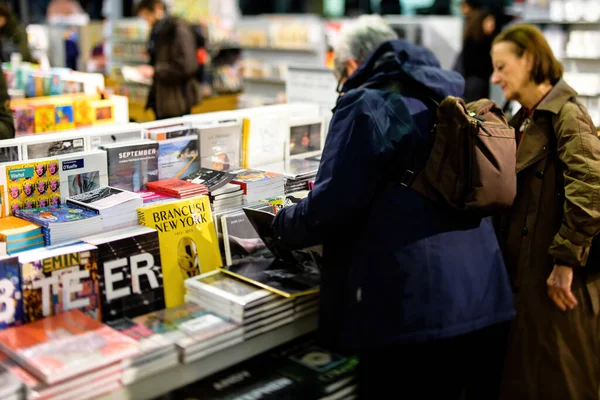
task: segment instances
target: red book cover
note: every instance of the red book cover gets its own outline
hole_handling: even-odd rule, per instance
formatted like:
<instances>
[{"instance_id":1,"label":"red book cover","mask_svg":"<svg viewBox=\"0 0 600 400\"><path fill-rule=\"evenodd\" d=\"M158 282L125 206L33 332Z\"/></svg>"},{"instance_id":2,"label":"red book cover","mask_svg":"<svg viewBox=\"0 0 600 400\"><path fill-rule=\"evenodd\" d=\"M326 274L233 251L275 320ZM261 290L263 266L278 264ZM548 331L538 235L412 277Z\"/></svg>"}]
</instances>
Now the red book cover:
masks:
<instances>
[{"instance_id":1,"label":"red book cover","mask_svg":"<svg viewBox=\"0 0 600 400\"><path fill-rule=\"evenodd\" d=\"M209 194L208 190L204 184L198 184L178 179L173 178L171 179L167 179L154 182L149 182L147 185L148 189L157 192L162 193L179 195L184 194Z\"/></svg>"},{"instance_id":2,"label":"red book cover","mask_svg":"<svg viewBox=\"0 0 600 400\"><path fill-rule=\"evenodd\" d=\"M88 372L137 355L139 351L137 341L97 321L78 310L74 310L53 316L22 326L0 331L0 347L32 374L47 384L53 384Z\"/></svg>"}]
</instances>

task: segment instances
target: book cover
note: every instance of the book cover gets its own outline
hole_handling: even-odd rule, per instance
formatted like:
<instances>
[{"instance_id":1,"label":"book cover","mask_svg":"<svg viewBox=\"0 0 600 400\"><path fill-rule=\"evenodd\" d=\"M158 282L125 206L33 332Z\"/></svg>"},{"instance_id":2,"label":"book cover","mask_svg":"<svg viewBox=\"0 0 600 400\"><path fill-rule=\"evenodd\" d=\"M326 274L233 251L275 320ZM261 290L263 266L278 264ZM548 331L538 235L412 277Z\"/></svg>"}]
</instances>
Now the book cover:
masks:
<instances>
[{"instance_id":1,"label":"book cover","mask_svg":"<svg viewBox=\"0 0 600 400\"><path fill-rule=\"evenodd\" d=\"M146 183L158 180L158 142L147 141L149 142L128 143L109 145L103 146L107 153L109 182L110 186L134 192L146 189Z\"/></svg>"},{"instance_id":2,"label":"book cover","mask_svg":"<svg viewBox=\"0 0 600 400\"><path fill-rule=\"evenodd\" d=\"M69 154L86 151L85 140L83 136L69 134L57 135L49 135L43 138L43 139L39 137L29 138L23 143L23 159L26 160L54 157L65 154Z\"/></svg>"},{"instance_id":3,"label":"book cover","mask_svg":"<svg viewBox=\"0 0 600 400\"><path fill-rule=\"evenodd\" d=\"M184 280L215 269L222 265L217 238L209 201L208 196L186 199L163 204L148 205L138 209L139 224L158 230L166 303L167 307L172 307L182 304L185 291L184 286Z\"/></svg>"},{"instance_id":4,"label":"book cover","mask_svg":"<svg viewBox=\"0 0 600 400\"><path fill-rule=\"evenodd\" d=\"M21 364L30 372L45 383L50 384L68 380L68 379L137 355L139 351L136 341L93 319L77 310L73 310L22 326L0 331L0 347L12 357L18 359Z\"/></svg>"},{"instance_id":5,"label":"book cover","mask_svg":"<svg viewBox=\"0 0 600 400\"><path fill-rule=\"evenodd\" d=\"M186 124L177 124L173 126L155 126L157 127L149 126L147 129L147 138L160 141L165 140L190 136L196 136L198 139L198 129ZM160 121L156 123L165 123Z\"/></svg>"},{"instance_id":6,"label":"book cover","mask_svg":"<svg viewBox=\"0 0 600 400\"><path fill-rule=\"evenodd\" d=\"M174 178L179 179L196 172L199 168L198 155L198 136L185 136L179 138L164 140L159 142L158 168L159 168L159 180Z\"/></svg>"},{"instance_id":7,"label":"book cover","mask_svg":"<svg viewBox=\"0 0 600 400\"><path fill-rule=\"evenodd\" d=\"M74 121L76 126L88 126L93 124L92 98L85 96L77 96L73 98L73 107Z\"/></svg>"},{"instance_id":8,"label":"book cover","mask_svg":"<svg viewBox=\"0 0 600 400\"><path fill-rule=\"evenodd\" d=\"M17 210L17 217L24 219L46 228L55 223L69 223L94 218L96 222L100 217L95 213L68 205L64 204L65 205L53 206L42 209L37 209Z\"/></svg>"},{"instance_id":9,"label":"book cover","mask_svg":"<svg viewBox=\"0 0 600 400\"><path fill-rule=\"evenodd\" d=\"M227 123L199 129L200 153L200 166L204 168L208 168L220 171L227 171L239 168L241 163L242 129L242 122Z\"/></svg>"},{"instance_id":10,"label":"book cover","mask_svg":"<svg viewBox=\"0 0 600 400\"><path fill-rule=\"evenodd\" d=\"M112 187L107 187L103 186L93 190L67 198L67 204L69 204L95 212L100 213L104 210L133 201L140 199L140 205L142 202L141 196L135 193Z\"/></svg>"},{"instance_id":11,"label":"book cover","mask_svg":"<svg viewBox=\"0 0 600 400\"><path fill-rule=\"evenodd\" d=\"M138 142L143 139L142 130L141 125L133 123L110 126L93 127L82 129L81 132L89 141L91 149L97 149L105 145L128 142Z\"/></svg>"},{"instance_id":12,"label":"book cover","mask_svg":"<svg viewBox=\"0 0 600 400\"><path fill-rule=\"evenodd\" d=\"M141 227L135 227L116 231L94 237L84 238L83 240L98 247L98 267L100 278L100 287L102 318L104 322L126 317L132 318L153 311L165 309L165 300L158 232L152 229Z\"/></svg>"},{"instance_id":13,"label":"book cover","mask_svg":"<svg viewBox=\"0 0 600 400\"><path fill-rule=\"evenodd\" d=\"M45 160L43 161L31 162L20 164L7 165L5 168L8 193L9 215L13 215L18 210L41 208L50 206L56 197L60 203L60 178L58 172L58 160Z\"/></svg>"},{"instance_id":14,"label":"book cover","mask_svg":"<svg viewBox=\"0 0 600 400\"><path fill-rule=\"evenodd\" d=\"M91 102L93 122L94 125L101 124L109 124L114 122L114 103L110 100L96 100Z\"/></svg>"},{"instance_id":15,"label":"book cover","mask_svg":"<svg viewBox=\"0 0 600 400\"><path fill-rule=\"evenodd\" d=\"M11 106L13 112L15 124L16 136L22 135L33 134L35 131L35 115L34 108L25 104L17 105Z\"/></svg>"},{"instance_id":16,"label":"book cover","mask_svg":"<svg viewBox=\"0 0 600 400\"><path fill-rule=\"evenodd\" d=\"M77 244L50 250L43 250L22 254L19 259L23 284L24 310L25 322L32 322L67 311L77 309L83 311L91 317L97 320L101 320L99 288L99 278L96 247L88 244Z\"/></svg>"},{"instance_id":17,"label":"book cover","mask_svg":"<svg viewBox=\"0 0 600 400\"><path fill-rule=\"evenodd\" d=\"M145 326L134 321L130 318L126 317L122 317L105 323L108 324L107 325L138 342L140 350L140 356L147 354L165 347L169 347L173 345L159 335L155 334L152 330Z\"/></svg>"},{"instance_id":18,"label":"book cover","mask_svg":"<svg viewBox=\"0 0 600 400\"><path fill-rule=\"evenodd\" d=\"M242 210L235 213L224 215L221 223L223 234L224 247L227 266L230 265L242 259L249 257L254 257L269 256L271 253L251 223L247 216Z\"/></svg>"},{"instance_id":19,"label":"book cover","mask_svg":"<svg viewBox=\"0 0 600 400\"><path fill-rule=\"evenodd\" d=\"M106 153L100 150L96 150L71 156L62 156L58 159L60 163L59 167L61 201L65 202L66 198L97 189L108 184L108 170Z\"/></svg>"},{"instance_id":20,"label":"book cover","mask_svg":"<svg viewBox=\"0 0 600 400\"><path fill-rule=\"evenodd\" d=\"M23 297L21 289L21 278L19 261L17 257L2 257L0 260L0 330L5 328L22 325L24 321L23 314Z\"/></svg>"},{"instance_id":21,"label":"book cover","mask_svg":"<svg viewBox=\"0 0 600 400\"><path fill-rule=\"evenodd\" d=\"M204 184L211 193L221 188L230 183L235 176L226 172L214 170L206 168L201 168L194 173L181 178L189 182L195 183Z\"/></svg>"},{"instance_id":22,"label":"book cover","mask_svg":"<svg viewBox=\"0 0 600 400\"><path fill-rule=\"evenodd\" d=\"M48 104L44 103L35 105L34 111L35 131L36 134L50 132L56 130L55 119L55 113L53 104Z\"/></svg>"},{"instance_id":23,"label":"book cover","mask_svg":"<svg viewBox=\"0 0 600 400\"><path fill-rule=\"evenodd\" d=\"M203 274L200 276L186 280L185 285L195 291L198 291L207 295L232 302L243 307L248 307L258 305L270 300L274 299L276 295L268 291L235 278L218 270Z\"/></svg>"},{"instance_id":24,"label":"book cover","mask_svg":"<svg viewBox=\"0 0 600 400\"><path fill-rule=\"evenodd\" d=\"M238 278L285 297L294 297L316 293L319 291L320 281L320 270L316 264L309 262L302 264L291 264L275 259L264 259L262 260L250 260L241 262L221 268L222 271Z\"/></svg>"},{"instance_id":25,"label":"book cover","mask_svg":"<svg viewBox=\"0 0 600 400\"><path fill-rule=\"evenodd\" d=\"M21 161L22 157L21 152L21 148L22 146L19 140L8 139L0 141L0 163L6 163L10 162Z\"/></svg>"},{"instance_id":26,"label":"book cover","mask_svg":"<svg viewBox=\"0 0 600 400\"><path fill-rule=\"evenodd\" d=\"M60 101L55 104L55 127L57 131L66 130L71 130L75 128L74 115L73 105L71 101L65 101L67 102Z\"/></svg>"}]
</instances>

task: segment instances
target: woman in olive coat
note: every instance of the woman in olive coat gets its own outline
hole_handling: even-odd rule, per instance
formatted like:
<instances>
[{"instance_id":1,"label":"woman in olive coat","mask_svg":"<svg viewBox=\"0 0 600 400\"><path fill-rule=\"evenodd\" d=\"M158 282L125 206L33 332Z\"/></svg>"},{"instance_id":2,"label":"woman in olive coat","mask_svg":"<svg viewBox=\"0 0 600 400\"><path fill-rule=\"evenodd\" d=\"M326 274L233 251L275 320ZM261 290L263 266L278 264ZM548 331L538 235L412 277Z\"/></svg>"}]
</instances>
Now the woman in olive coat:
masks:
<instances>
[{"instance_id":1,"label":"woman in olive coat","mask_svg":"<svg viewBox=\"0 0 600 400\"><path fill-rule=\"evenodd\" d=\"M517 133L517 197L513 207L497 224L498 234L514 289L517 317L514 323L506 367L503 399L518 400L598 400L600 383L600 285L599 266L586 265L592 240L600 231L600 144L595 127L587 111L576 99L577 93L562 79L563 67L556 59L542 33L531 25L516 25L501 33L495 40L491 51L494 69L492 82L501 87L507 100L517 101L523 107L511 121Z\"/></svg>"}]
</instances>

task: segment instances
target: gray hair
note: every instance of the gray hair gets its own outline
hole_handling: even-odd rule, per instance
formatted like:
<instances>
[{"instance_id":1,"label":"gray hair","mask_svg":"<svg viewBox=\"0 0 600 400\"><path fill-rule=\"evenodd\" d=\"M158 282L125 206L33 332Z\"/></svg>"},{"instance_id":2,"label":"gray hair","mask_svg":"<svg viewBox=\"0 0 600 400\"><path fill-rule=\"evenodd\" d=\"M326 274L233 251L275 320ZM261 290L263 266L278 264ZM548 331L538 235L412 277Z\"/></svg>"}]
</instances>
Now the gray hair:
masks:
<instances>
[{"instance_id":1,"label":"gray hair","mask_svg":"<svg viewBox=\"0 0 600 400\"><path fill-rule=\"evenodd\" d=\"M344 25L337 39L334 50L334 74L339 81L344 75L346 62L351 59L360 64L364 62L383 42L399 38L386 21L380 15L363 15L357 19Z\"/></svg>"}]
</instances>

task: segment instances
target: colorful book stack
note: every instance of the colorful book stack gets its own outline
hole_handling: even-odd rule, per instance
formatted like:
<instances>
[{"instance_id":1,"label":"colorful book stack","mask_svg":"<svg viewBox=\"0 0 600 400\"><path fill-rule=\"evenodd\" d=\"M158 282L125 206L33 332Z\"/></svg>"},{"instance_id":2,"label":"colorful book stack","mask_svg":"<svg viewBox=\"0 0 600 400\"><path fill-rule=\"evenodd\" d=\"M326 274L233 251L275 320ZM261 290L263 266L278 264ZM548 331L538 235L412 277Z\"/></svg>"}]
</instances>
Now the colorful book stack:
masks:
<instances>
[{"instance_id":1,"label":"colorful book stack","mask_svg":"<svg viewBox=\"0 0 600 400\"><path fill-rule=\"evenodd\" d=\"M72 389L80 392L78 396L68 396L63 398L94 398L119 388L122 377L122 364L124 360L136 356L139 352L138 344L135 340L87 316L82 312L75 310L25 325L0 331L0 348L8 355L48 388L65 384L72 384L74 380L83 378L80 385ZM90 374L97 375L97 379L89 378Z\"/></svg>"},{"instance_id":2,"label":"colorful book stack","mask_svg":"<svg viewBox=\"0 0 600 400\"><path fill-rule=\"evenodd\" d=\"M182 363L187 364L234 345L243 341L243 329L238 325L227 321L211 311L191 303L185 303L177 307L151 313L135 318L134 321L158 334L178 347Z\"/></svg>"},{"instance_id":3,"label":"colorful book stack","mask_svg":"<svg viewBox=\"0 0 600 400\"><path fill-rule=\"evenodd\" d=\"M263 199L284 196L285 186L283 175L277 173L251 169L241 169L243 170L231 171L237 176L230 182L241 186L244 192L244 204L250 204Z\"/></svg>"},{"instance_id":4,"label":"colorful book stack","mask_svg":"<svg viewBox=\"0 0 600 400\"><path fill-rule=\"evenodd\" d=\"M12 255L24 251L42 247L44 246L44 236L41 227L35 224L16 217L8 217L0 219L0 255Z\"/></svg>"},{"instance_id":5,"label":"colorful book stack","mask_svg":"<svg viewBox=\"0 0 600 400\"><path fill-rule=\"evenodd\" d=\"M94 213L68 205L60 205L56 207L49 207L42 209L28 209L16 211L16 216L23 219L41 226L45 241L46 246L50 246L58 244L79 241L81 237L87 236L102 232L103 228L102 221L102 217Z\"/></svg>"},{"instance_id":6,"label":"colorful book stack","mask_svg":"<svg viewBox=\"0 0 600 400\"><path fill-rule=\"evenodd\" d=\"M154 182L148 182L147 186L149 190L170 196L182 199L185 198L194 197L202 195L208 195L209 191L205 185L193 183L183 180L173 178L169 179L165 179Z\"/></svg>"},{"instance_id":7,"label":"colorful book stack","mask_svg":"<svg viewBox=\"0 0 600 400\"><path fill-rule=\"evenodd\" d=\"M156 333L146 327L135 322L129 318L121 318L107 323L107 325L137 341L139 348L139 355L126 361L125 368L123 375L123 384L129 384L146 377L154 375L173 367L179 363L179 355L175 344Z\"/></svg>"},{"instance_id":8,"label":"colorful book stack","mask_svg":"<svg viewBox=\"0 0 600 400\"><path fill-rule=\"evenodd\" d=\"M143 206L143 200L141 195L131 192L108 186L102 186L96 189L67 198L67 204L89 211L102 217L103 226L106 231L135 226L138 225L137 209Z\"/></svg>"}]
</instances>

